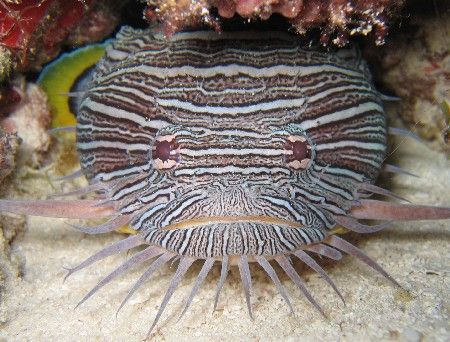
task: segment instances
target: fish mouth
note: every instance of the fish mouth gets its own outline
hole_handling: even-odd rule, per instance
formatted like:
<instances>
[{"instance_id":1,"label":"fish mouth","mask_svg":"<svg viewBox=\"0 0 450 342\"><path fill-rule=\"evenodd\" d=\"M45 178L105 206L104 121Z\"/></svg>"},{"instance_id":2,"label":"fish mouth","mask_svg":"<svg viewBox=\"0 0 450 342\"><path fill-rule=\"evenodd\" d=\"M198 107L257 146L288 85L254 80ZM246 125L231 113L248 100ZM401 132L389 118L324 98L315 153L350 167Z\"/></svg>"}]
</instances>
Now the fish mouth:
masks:
<instances>
[{"instance_id":1,"label":"fish mouth","mask_svg":"<svg viewBox=\"0 0 450 342\"><path fill-rule=\"evenodd\" d=\"M214 224L239 223L256 223L270 225L280 225L284 227L291 228L300 228L304 226L302 224L294 221L283 219L265 215L244 215L240 216L220 216L198 217L191 219L184 220L174 223L169 224L162 228L162 230L179 230L196 228L203 227L206 225Z\"/></svg>"}]
</instances>

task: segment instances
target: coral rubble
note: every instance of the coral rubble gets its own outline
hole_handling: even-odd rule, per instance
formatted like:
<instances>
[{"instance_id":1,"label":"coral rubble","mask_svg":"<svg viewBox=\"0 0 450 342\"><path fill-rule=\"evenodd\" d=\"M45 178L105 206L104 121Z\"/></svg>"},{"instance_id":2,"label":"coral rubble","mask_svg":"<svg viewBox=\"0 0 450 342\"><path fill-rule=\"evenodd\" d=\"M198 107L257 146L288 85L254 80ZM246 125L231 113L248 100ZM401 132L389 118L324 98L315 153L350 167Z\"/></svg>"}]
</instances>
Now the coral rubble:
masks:
<instances>
[{"instance_id":1,"label":"coral rubble","mask_svg":"<svg viewBox=\"0 0 450 342\"><path fill-rule=\"evenodd\" d=\"M17 151L19 144L17 134L13 133L5 133L0 127L0 185L4 179L14 170L15 166L15 159Z\"/></svg>"},{"instance_id":2,"label":"coral rubble","mask_svg":"<svg viewBox=\"0 0 450 342\"><path fill-rule=\"evenodd\" d=\"M373 34L377 44L382 44L387 34L389 23L400 11L406 0L264 0L147 0L147 8L144 13L145 17L150 21L158 21L162 24L165 34L170 35L188 26L197 26L201 23L218 28L218 18L213 14L213 9L217 10L218 15L223 18L230 18L236 15L250 19L266 20L273 14L280 14L291 22L295 31L301 34L313 28L319 28L321 32L321 40L323 44L333 43L339 46L345 45L351 35L364 35Z\"/></svg>"},{"instance_id":3,"label":"coral rubble","mask_svg":"<svg viewBox=\"0 0 450 342\"><path fill-rule=\"evenodd\" d=\"M50 145L50 137L47 131L51 120L50 108L48 104L47 97L43 90L35 84L29 83L21 89L22 95L20 102L16 104L14 108L7 117L1 119L0 126L6 133L13 134L17 134L21 141L18 156L19 162L29 164L32 166L38 166L41 164L43 157L48 150Z\"/></svg>"},{"instance_id":4,"label":"coral rubble","mask_svg":"<svg viewBox=\"0 0 450 342\"><path fill-rule=\"evenodd\" d=\"M402 99L398 114L415 131L425 139L434 141L440 145L442 149L450 151L448 143L448 125L450 120L448 107L450 90L450 47L448 38L450 34L450 23L445 16L421 16L415 15L412 20L409 30L395 36L390 43L377 53L381 54L376 62L379 69L378 74L383 85Z\"/></svg>"}]
</instances>

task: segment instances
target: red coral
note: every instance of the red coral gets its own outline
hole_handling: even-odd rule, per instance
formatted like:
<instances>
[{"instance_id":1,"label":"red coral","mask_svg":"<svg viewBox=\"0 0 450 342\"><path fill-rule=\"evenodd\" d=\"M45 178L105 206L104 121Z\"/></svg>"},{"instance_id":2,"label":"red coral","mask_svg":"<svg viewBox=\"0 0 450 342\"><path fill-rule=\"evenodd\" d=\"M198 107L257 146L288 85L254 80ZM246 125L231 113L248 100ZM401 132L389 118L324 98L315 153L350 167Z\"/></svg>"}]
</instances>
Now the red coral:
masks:
<instances>
[{"instance_id":1,"label":"red coral","mask_svg":"<svg viewBox=\"0 0 450 342\"><path fill-rule=\"evenodd\" d=\"M44 63L50 60L57 55L62 44L72 31L76 29L78 25L85 20L96 0L28 0L16 1L12 3L6 0L0 0L0 44L10 49L16 57L18 69L22 70L29 69L37 69Z\"/></svg>"}]
</instances>

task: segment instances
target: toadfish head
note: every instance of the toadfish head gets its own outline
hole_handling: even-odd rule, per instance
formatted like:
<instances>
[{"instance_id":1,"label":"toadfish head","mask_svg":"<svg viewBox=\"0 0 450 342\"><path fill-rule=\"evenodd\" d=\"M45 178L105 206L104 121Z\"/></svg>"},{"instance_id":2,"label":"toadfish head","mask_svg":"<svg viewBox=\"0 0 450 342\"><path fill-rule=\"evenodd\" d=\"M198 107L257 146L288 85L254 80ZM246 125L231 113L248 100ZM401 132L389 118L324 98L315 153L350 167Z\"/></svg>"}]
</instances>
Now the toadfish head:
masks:
<instances>
[{"instance_id":1,"label":"toadfish head","mask_svg":"<svg viewBox=\"0 0 450 342\"><path fill-rule=\"evenodd\" d=\"M274 255L295 250L301 246L321 241L336 224L334 216L346 214L367 191L360 185L373 183L380 170L386 152L386 125L380 96L371 84L365 65L354 54L351 60L348 54L334 55L302 50L290 36L282 36L277 50L261 51L259 43L247 37L221 36L207 32L177 35L171 43L155 38L140 50L122 54L130 38L124 31L120 39L109 48L79 108L77 127L77 145L83 172L92 180L105 185L106 197L121 215L127 215L133 228L146 234L148 240L179 254L197 257L220 257L224 255ZM218 242L213 246L208 246L207 238ZM188 234L192 243L183 242ZM166 61L167 54L174 57Z\"/></svg>"}]
</instances>

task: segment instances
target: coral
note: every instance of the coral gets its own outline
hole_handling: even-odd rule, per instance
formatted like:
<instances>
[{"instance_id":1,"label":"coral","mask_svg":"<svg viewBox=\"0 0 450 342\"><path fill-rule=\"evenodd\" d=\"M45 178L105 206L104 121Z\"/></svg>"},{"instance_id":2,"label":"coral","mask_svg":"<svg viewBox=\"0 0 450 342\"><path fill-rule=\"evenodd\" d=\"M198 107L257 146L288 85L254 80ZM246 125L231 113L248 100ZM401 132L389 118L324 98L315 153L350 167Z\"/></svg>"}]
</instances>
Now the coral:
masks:
<instances>
[{"instance_id":1,"label":"coral","mask_svg":"<svg viewBox=\"0 0 450 342\"><path fill-rule=\"evenodd\" d=\"M183 0L179 1L171 0L148 0L144 16L150 21L158 21L162 23L164 32L169 36L185 27L197 26L202 23L218 28L218 19L211 14L211 9L216 8L220 18L231 18L237 14L245 18L267 20L274 12L288 19L292 23L294 30L301 34L313 28L321 28L321 40L323 44L333 43L339 46L345 45L350 35L367 35L372 32L377 44L382 44L387 34L389 21L395 17L403 6L405 0L355 0L351 1L345 0Z\"/></svg>"},{"instance_id":2,"label":"coral","mask_svg":"<svg viewBox=\"0 0 450 342\"><path fill-rule=\"evenodd\" d=\"M390 44L386 45L381 52L378 75L382 84L402 99L398 113L405 122L425 139L438 143L445 150L450 150L450 146L446 143L448 131L448 106L450 90L450 46L445 38L450 36L450 23L445 16L439 17L432 15L428 16L414 17L408 30L396 36Z\"/></svg>"},{"instance_id":3,"label":"coral","mask_svg":"<svg viewBox=\"0 0 450 342\"><path fill-rule=\"evenodd\" d=\"M104 38L109 36L117 25L119 21L118 9L120 8L121 4L114 3L112 0L110 1L95 1L92 6L92 7L70 33L65 43L72 46L79 46L88 44L94 42L100 41Z\"/></svg>"},{"instance_id":4,"label":"coral","mask_svg":"<svg viewBox=\"0 0 450 342\"><path fill-rule=\"evenodd\" d=\"M17 134L13 133L6 134L0 127L0 185L4 179L14 170L15 166L15 158L19 144Z\"/></svg>"},{"instance_id":5,"label":"coral","mask_svg":"<svg viewBox=\"0 0 450 342\"><path fill-rule=\"evenodd\" d=\"M0 118L5 115L14 110L15 106L20 102L23 95L20 89L12 83L9 82L0 86Z\"/></svg>"},{"instance_id":6,"label":"coral","mask_svg":"<svg viewBox=\"0 0 450 342\"><path fill-rule=\"evenodd\" d=\"M9 79L12 73L12 71L14 67L14 63L12 54L10 50L0 45L0 84L3 83Z\"/></svg>"},{"instance_id":7,"label":"coral","mask_svg":"<svg viewBox=\"0 0 450 342\"><path fill-rule=\"evenodd\" d=\"M46 95L40 87L29 82L23 90L23 96L20 102L10 114L0 122L0 125L6 133L17 133L17 136L21 139L21 143L19 147L18 161L36 166L40 165L44 156L48 149L50 144L50 137L47 130L51 120L51 114Z\"/></svg>"},{"instance_id":8,"label":"coral","mask_svg":"<svg viewBox=\"0 0 450 342\"><path fill-rule=\"evenodd\" d=\"M0 0L0 45L9 49L16 58L17 68L22 71L27 70L38 70L42 64L54 58L59 52L62 45L68 43L84 43L96 41L109 34L114 28L117 22L117 17L109 10L105 10L108 0L32 0L10 1ZM116 11L121 6L114 6Z\"/></svg>"},{"instance_id":9,"label":"coral","mask_svg":"<svg viewBox=\"0 0 450 342\"><path fill-rule=\"evenodd\" d=\"M186 27L196 27L205 24L218 30L220 29L217 18L216 18L209 12L212 5L209 0L150 0L147 2L148 6L144 11L144 17L151 23L156 22L160 22L163 30L166 36L170 37L170 36Z\"/></svg>"}]
</instances>

